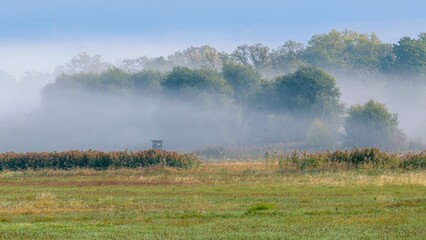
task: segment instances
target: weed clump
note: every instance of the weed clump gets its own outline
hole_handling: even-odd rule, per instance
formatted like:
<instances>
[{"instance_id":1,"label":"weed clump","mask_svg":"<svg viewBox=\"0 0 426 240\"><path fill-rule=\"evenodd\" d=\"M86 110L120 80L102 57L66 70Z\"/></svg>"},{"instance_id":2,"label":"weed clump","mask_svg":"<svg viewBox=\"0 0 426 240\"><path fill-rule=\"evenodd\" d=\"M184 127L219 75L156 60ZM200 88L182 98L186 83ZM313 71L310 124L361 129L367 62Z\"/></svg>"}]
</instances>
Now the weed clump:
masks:
<instances>
[{"instance_id":1,"label":"weed clump","mask_svg":"<svg viewBox=\"0 0 426 240\"><path fill-rule=\"evenodd\" d=\"M411 170L422 169L426 169L426 151L425 151L418 154L410 153L406 155L404 159L401 163L401 166L405 169Z\"/></svg>"}]
</instances>

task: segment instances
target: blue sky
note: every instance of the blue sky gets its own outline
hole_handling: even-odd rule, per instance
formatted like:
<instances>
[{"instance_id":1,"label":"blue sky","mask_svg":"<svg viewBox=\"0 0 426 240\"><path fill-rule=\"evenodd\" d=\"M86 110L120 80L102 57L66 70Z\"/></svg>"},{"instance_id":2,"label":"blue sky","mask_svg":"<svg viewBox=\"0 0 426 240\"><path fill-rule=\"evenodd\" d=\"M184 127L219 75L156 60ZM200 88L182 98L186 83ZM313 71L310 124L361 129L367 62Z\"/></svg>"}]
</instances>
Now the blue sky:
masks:
<instances>
[{"instance_id":1,"label":"blue sky","mask_svg":"<svg viewBox=\"0 0 426 240\"><path fill-rule=\"evenodd\" d=\"M46 53L46 59L56 54L58 50L68 57L84 51L103 54L110 59L124 58L126 53L154 55L163 55L171 51L194 45L208 44L224 50L230 50L239 44L261 42L274 48L289 39L306 43L313 34L325 33L333 29L341 30L348 29L360 32L377 33L381 39L387 42L395 42L402 36L414 36L426 30L426 1L418 0L393 1L387 0L360 0L356 1L332 0L257 0L182 0L178 1L152 0L0 0L0 54L27 54L27 59L36 58L37 54L51 49L53 53ZM108 52L109 48L124 54L119 56ZM8 68L7 63L0 61L0 69ZM144 46L133 51L131 47Z\"/></svg>"},{"instance_id":2,"label":"blue sky","mask_svg":"<svg viewBox=\"0 0 426 240\"><path fill-rule=\"evenodd\" d=\"M260 1L244 0L182 0L178 1L152 0L123 0L117 1L107 0L1 0L0 15L0 40L44 41L50 39L88 39L121 37L150 38L182 38L186 35L193 36L204 34L228 38L235 41L240 41L244 38L251 37L256 41L277 42L291 39L306 41L313 34L326 32L333 28L340 29L348 28L364 32L376 32L388 41L394 41L404 35L414 35L426 30L426 1L416 0L395 1L383 0L360 0L356 1L318 0L266 0ZM425 25L424 29L418 28Z\"/></svg>"}]
</instances>

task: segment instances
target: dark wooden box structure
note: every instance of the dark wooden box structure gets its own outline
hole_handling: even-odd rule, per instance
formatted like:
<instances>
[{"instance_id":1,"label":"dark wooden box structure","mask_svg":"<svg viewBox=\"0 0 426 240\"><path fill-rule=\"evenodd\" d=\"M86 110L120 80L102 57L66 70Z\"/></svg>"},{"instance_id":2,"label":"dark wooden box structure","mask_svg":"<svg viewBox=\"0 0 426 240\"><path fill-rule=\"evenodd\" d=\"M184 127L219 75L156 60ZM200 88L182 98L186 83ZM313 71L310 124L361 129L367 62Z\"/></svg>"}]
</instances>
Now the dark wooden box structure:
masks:
<instances>
[{"instance_id":1,"label":"dark wooden box structure","mask_svg":"<svg viewBox=\"0 0 426 240\"><path fill-rule=\"evenodd\" d=\"M161 150L163 149L163 140L151 140L152 144L152 148L154 149Z\"/></svg>"}]
</instances>

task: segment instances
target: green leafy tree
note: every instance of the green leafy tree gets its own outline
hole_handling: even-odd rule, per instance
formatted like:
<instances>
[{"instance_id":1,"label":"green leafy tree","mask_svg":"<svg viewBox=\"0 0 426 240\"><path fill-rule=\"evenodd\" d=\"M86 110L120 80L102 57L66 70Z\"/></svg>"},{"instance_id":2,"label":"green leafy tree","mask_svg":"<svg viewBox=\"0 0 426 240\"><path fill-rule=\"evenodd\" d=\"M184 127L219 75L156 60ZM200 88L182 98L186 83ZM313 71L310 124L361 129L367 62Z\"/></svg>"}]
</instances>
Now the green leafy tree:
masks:
<instances>
[{"instance_id":1,"label":"green leafy tree","mask_svg":"<svg viewBox=\"0 0 426 240\"><path fill-rule=\"evenodd\" d=\"M246 65L251 65L250 54L249 46L246 44L242 45L237 47L232 53L230 56L232 62L239 64Z\"/></svg>"},{"instance_id":2,"label":"green leafy tree","mask_svg":"<svg viewBox=\"0 0 426 240\"><path fill-rule=\"evenodd\" d=\"M257 43L257 44L249 46L248 49L249 49L250 57L252 63L255 69L259 69L266 68L270 62L270 49L266 46L260 43Z\"/></svg>"},{"instance_id":3,"label":"green leafy tree","mask_svg":"<svg viewBox=\"0 0 426 240\"><path fill-rule=\"evenodd\" d=\"M176 52L168 57L168 61L174 66L180 66L187 67L193 69L199 69L197 68L214 70L218 71L222 65L222 61L220 53L216 49L208 45L204 45L199 47L191 47L183 51Z\"/></svg>"},{"instance_id":4,"label":"green leafy tree","mask_svg":"<svg viewBox=\"0 0 426 240\"><path fill-rule=\"evenodd\" d=\"M398 118L396 114L392 114L385 105L375 101L371 100L362 105L355 105L349 108L347 118L344 124L344 128L346 132L344 139L344 145L349 148L356 147L376 147L391 150L397 149L403 145L405 141L405 137L401 130L398 127Z\"/></svg>"},{"instance_id":5,"label":"green leafy tree","mask_svg":"<svg viewBox=\"0 0 426 240\"><path fill-rule=\"evenodd\" d=\"M129 91L133 90L133 85L129 78L129 74L120 69L116 68L112 68L101 74L99 78L98 79L98 87L106 89L112 91Z\"/></svg>"},{"instance_id":6,"label":"green leafy tree","mask_svg":"<svg viewBox=\"0 0 426 240\"><path fill-rule=\"evenodd\" d=\"M343 57L345 61L351 68L356 69L362 69L372 71L376 71L379 69L381 57L389 50L390 46L391 45L382 43L376 34L362 34L350 31L345 31L343 34L343 39L345 44L344 55Z\"/></svg>"},{"instance_id":7,"label":"green leafy tree","mask_svg":"<svg viewBox=\"0 0 426 240\"><path fill-rule=\"evenodd\" d=\"M117 68L112 68L100 74L88 73L84 73L82 72L70 75L61 75L57 77L54 83L50 84L45 88L45 92L51 92L81 90L88 90L102 92L128 93L132 92L134 88L132 83L129 78L129 74Z\"/></svg>"},{"instance_id":8,"label":"green leafy tree","mask_svg":"<svg viewBox=\"0 0 426 240\"><path fill-rule=\"evenodd\" d=\"M340 32L333 30L331 32L326 34L314 35L308 43L304 56L305 61L313 65L327 69L354 70L359 70L361 69L370 71L374 70L375 71L379 70L381 60L388 50L389 49L389 45L382 43L375 34L362 34L348 30Z\"/></svg>"},{"instance_id":9,"label":"green leafy tree","mask_svg":"<svg viewBox=\"0 0 426 240\"><path fill-rule=\"evenodd\" d=\"M231 58L234 63L245 65L250 65L254 67L258 71L262 69L268 68L271 60L271 53L269 48L261 43L258 43L253 45L247 45L245 44L237 47L231 55Z\"/></svg>"},{"instance_id":10,"label":"green leafy tree","mask_svg":"<svg viewBox=\"0 0 426 240\"><path fill-rule=\"evenodd\" d=\"M420 34L418 39L414 39L409 37L404 37L398 41L398 43L393 45L394 63L395 71L396 69L399 73L410 74L426 74L426 34Z\"/></svg>"},{"instance_id":11,"label":"green leafy tree","mask_svg":"<svg viewBox=\"0 0 426 240\"><path fill-rule=\"evenodd\" d=\"M175 67L172 71L161 84L165 89L172 93L180 95L195 96L201 94L219 94L228 95L232 92L231 88L227 84L225 80L220 74L216 72L211 70L201 69L196 69L192 70L188 68L184 67Z\"/></svg>"},{"instance_id":12,"label":"green leafy tree","mask_svg":"<svg viewBox=\"0 0 426 240\"><path fill-rule=\"evenodd\" d=\"M307 48L305 54L305 59L308 63L319 67L323 67L327 68L331 66L336 67L340 67L344 66L343 54L345 46L341 33L333 29L330 33L326 34L315 35L309 40Z\"/></svg>"},{"instance_id":13,"label":"green leafy tree","mask_svg":"<svg viewBox=\"0 0 426 240\"><path fill-rule=\"evenodd\" d=\"M251 66L236 64L225 64L222 70L222 74L226 80L228 84L232 87L234 94L234 98L237 102L242 103L246 102L252 95L258 91L260 87L261 77Z\"/></svg>"},{"instance_id":14,"label":"green leafy tree","mask_svg":"<svg viewBox=\"0 0 426 240\"><path fill-rule=\"evenodd\" d=\"M273 85L274 91L274 108L280 109L285 112L296 114L301 113L315 118L324 119L335 118L342 113L343 108L340 102L340 91L336 84L335 80L331 75L324 71L313 67L303 67L294 73L277 78Z\"/></svg>"},{"instance_id":15,"label":"green leafy tree","mask_svg":"<svg viewBox=\"0 0 426 240\"><path fill-rule=\"evenodd\" d=\"M162 82L165 78L165 74L162 73L158 71L148 70L144 70L146 71L142 71L134 73L129 76L129 78L134 88L137 92L149 93L151 94L155 93L159 93L162 88L161 84Z\"/></svg>"},{"instance_id":16,"label":"green leafy tree","mask_svg":"<svg viewBox=\"0 0 426 240\"><path fill-rule=\"evenodd\" d=\"M302 57L304 52L306 48L304 44L293 41L286 41L283 45L278 47L277 49L273 51L271 60L273 69L279 73L279 74L283 74L295 71L299 68L304 65Z\"/></svg>"},{"instance_id":17,"label":"green leafy tree","mask_svg":"<svg viewBox=\"0 0 426 240\"><path fill-rule=\"evenodd\" d=\"M89 90L100 89L99 85L100 77L98 74L86 73L78 73L71 75L61 75L56 78L54 83L48 84L43 90L44 94L54 94L59 91L67 91L87 89Z\"/></svg>"},{"instance_id":18,"label":"green leafy tree","mask_svg":"<svg viewBox=\"0 0 426 240\"><path fill-rule=\"evenodd\" d=\"M337 134L340 127L341 119L343 112L343 106L340 102L340 92L333 77L324 71L314 67L303 67L294 73L279 77L272 81L266 81L262 83L260 91L255 96L251 102L255 108L264 113L265 118L255 122L263 121L262 128L266 128L262 132L271 132L278 135L273 141L296 142L303 143L306 139L307 133L313 121L318 118L325 126L334 139ZM263 133L256 133L257 136ZM266 136L261 136L258 138L263 138Z\"/></svg>"}]
</instances>

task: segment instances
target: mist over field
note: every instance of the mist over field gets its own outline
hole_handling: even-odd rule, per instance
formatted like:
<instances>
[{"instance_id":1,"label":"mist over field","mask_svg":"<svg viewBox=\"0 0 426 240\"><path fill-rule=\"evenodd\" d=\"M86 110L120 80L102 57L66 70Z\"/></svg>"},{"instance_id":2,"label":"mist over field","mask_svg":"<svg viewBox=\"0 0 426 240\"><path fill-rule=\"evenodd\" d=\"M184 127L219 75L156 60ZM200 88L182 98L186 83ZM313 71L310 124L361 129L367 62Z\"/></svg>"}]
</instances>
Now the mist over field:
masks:
<instances>
[{"instance_id":1,"label":"mist over field","mask_svg":"<svg viewBox=\"0 0 426 240\"><path fill-rule=\"evenodd\" d=\"M426 112L423 110L426 105L426 88L424 83L418 82L410 86L409 79L398 79L398 83L390 83L383 79L377 78L378 79L373 78L359 79L359 77L345 77L341 79L337 78L338 84L342 92L342 101L348 106L355 104L359 104L368 101L370 98L386 104L390 111L397 114L399 119L399 125L410 138L426 140Z\"/></svg>"},{"instance_id":2,"label":"mist over field","mask_svg":"<svg viewBox=\"0 0 426 240\"><path fill-rule=\"evenodd\" d=\"M426 27L426 0L361 0L353 1L331 0L66 0L0 0L0 239L347 239L426 239Z\"/></svg>"},{"instance_id":3,"label":"mist over field","mask_svg":"<svg viewBox=\"0 0 426 240\"><path fill-rule=\"evenodd\" d=\"M0 151L57 151L73 149L134 150L149 148L151 139L164 139L164 148L185 151L209 148L261 149L266 148L288 151L293 149L306 150L350 149L354 147L373 147L398 152L424 149L426 140L426 47L424 0L393 1L345 1L273 0L255 1L195 0L172 1L162 0L82 1L20 0L3 2L0 11Z\"/></svg>"},{"instance_id":4,"label":"mist over field","mask_svg":"<svg viewBox=\"0 0 426 240\"><path fill-rule=\"evenodd\" d=\"M212 146L219 146L240 148L258 146L276 146L283 149L331 149L361 146L381 147L392 151L419 150L426 139L426 89L424 56L420 55L415 59L399 59L405 56L401 52L406 43L418 44L417 49L426 53L425 35L420 34L418 38L403 38L396 44L383 43L373 34L361 34L349 31L338 32L334 30L328 33L316 35L306 44L291 41L272 49L262 44L241 45L230 51L220 51L210 46L191 47L160 57L133 56L113 62L105 60L99 55L80 53L47 72L28 72L17 78L3 71L0 72L0 151L56 151L74 149L123 150L149 149L151 139L162 139L166 149L187 151ZM370 117L372 126L350 124L361 110ZM376 116L384 117L383 123L371 116L371 108L381 112ZM352 138L359 138L358 142L351 142Z\"/></svg>"}]
</instances>

